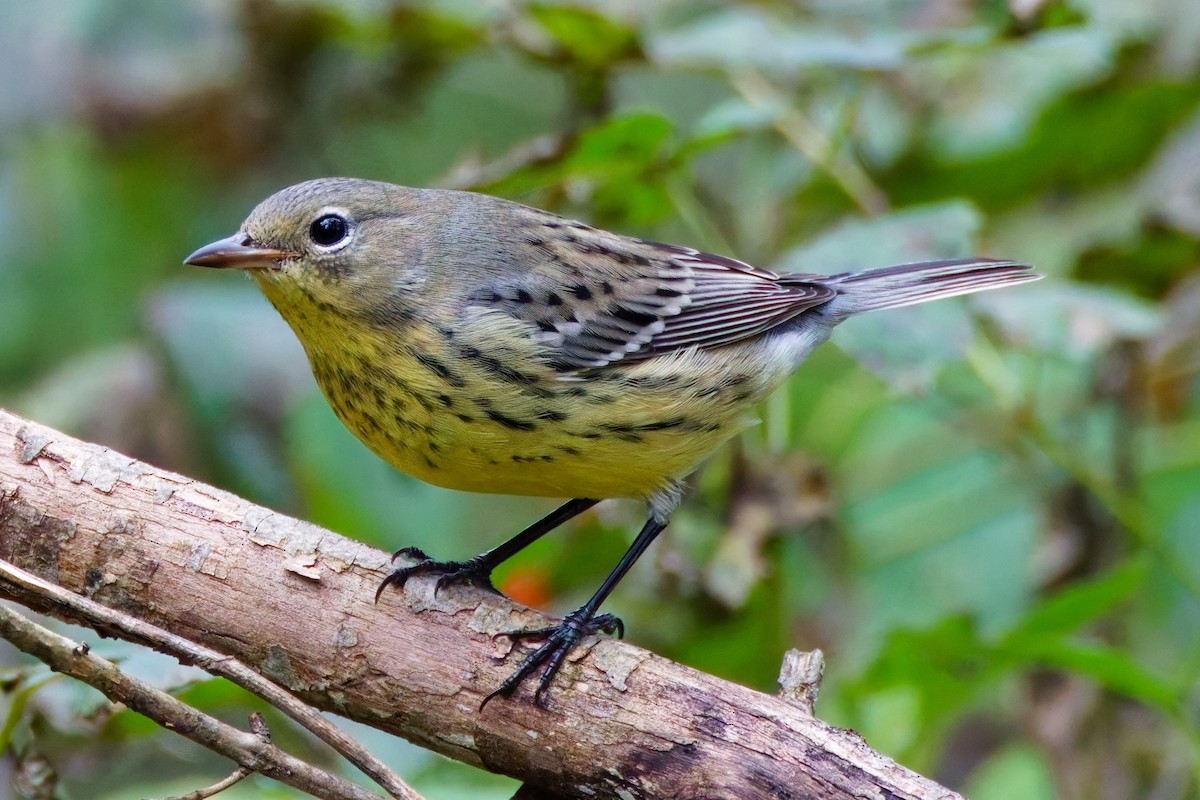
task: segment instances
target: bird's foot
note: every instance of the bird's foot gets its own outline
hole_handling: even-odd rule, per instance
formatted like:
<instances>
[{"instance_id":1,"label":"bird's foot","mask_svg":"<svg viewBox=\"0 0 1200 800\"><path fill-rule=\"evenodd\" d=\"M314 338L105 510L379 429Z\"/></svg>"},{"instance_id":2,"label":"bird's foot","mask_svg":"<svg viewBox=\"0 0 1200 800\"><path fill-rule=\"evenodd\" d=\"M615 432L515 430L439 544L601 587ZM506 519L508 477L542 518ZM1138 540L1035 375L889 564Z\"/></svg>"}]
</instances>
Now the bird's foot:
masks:
<instances>
[{"instance_id":1,"label":"bird's foot","mask_svg":"<svg viewBox=\"0 0 1200 800\"><path fill-rule=\"evenodd\" d=\"M515 671L495 690L488 694L481 703L480 711L496 696L510 697L522 681L544 664L545 668L540 677L534 695L535 703L544 708L543 696L569 653L587 636L600 633L622 637L624 633L623 621L611 614L596 614L584 606L571 613L558 625L537 629L502 633L497 635L507 636L515 640L542 638L546 640L535 650L526 656Z\"/></svg>"},{"instance_id":2,"label":"bird's foot","mask_svg":"<svg viewBox=\"0 0 1200 800\"><path fill-rule=\"evenodd\" d=\"M401 590L410 578L417 575L433 574L438 576L435 588L435 595L447 586L456 583L466 583L499 594L498 590L493 586L490 576L494 565L488 564L478 557L462 561L435 561L417 547L405 547L393 553L393 560L402 557L416 561L413 565L396 568L382 580L375 594L376 603L387 586L392 585Z\"/></svg>"}]
</instances>

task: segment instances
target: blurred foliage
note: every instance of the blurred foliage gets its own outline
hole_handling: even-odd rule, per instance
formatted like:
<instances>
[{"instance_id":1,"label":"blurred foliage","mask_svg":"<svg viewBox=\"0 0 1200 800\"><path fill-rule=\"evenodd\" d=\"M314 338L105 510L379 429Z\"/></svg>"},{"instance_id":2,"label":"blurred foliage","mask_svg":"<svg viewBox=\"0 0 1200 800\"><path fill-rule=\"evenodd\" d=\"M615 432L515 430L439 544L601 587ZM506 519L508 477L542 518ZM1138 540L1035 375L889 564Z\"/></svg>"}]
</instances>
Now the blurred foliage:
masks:
<instances>
[{"instance_id":1,"label":"blurred foliage","mask_svg":"<svg viewBox=\"0 0 1200 800\"><path fill-rule=\"evenodd\" d=\"M770 691L784 649L822 647L830 663L818 713L907 764L978 798L1194 798L1200 796L1200 125L1200 5L1191 0L807 0L803 2L387 2L383 0L97 0L36 4L7 1L0 39L0 236L0 405L390 549L412 544L449 558L478 552L549 507L549 501L458 495L401 477L354 442L318 396L297 342L247 280L180 267L190 249L231 232L256 201L288 183L329 173L489 191L651 239L686 243L780 269L829 272L980 252L1029 261L1051 276L1040 285L853 320L762 409L764 423L713 459L672 527L607 605L624 617L634 641L699 668ZM96 696L2 650L0 783L57 779L59 797L128 798L181 792L214 782L229 766L129 713L106 711ZM564 610L584 598L625 548L641 510L613 502L524 553L500 578L515 595ZM432 799L509 797L514 785L357 726L353 729ZM261 705L238 691L120 643L103 642L105 652L237 725ZM323 764L332 758L273 715L276 740ZM223 797L292 796L254 778Z\"/></svg>"}]
</instances>

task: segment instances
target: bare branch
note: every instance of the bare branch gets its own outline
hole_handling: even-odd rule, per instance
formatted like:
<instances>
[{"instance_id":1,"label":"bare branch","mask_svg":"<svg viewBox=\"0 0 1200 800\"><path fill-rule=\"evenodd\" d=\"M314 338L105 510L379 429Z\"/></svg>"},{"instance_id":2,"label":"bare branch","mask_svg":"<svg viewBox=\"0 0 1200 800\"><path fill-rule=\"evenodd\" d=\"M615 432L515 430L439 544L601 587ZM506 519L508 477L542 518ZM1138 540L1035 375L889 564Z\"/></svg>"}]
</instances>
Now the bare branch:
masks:
<instances>
[{"instance_id":1,"label":"bare branch","mask_svg":"<svg viewBox=\"0 0 1200 800\"><path fill-rule=\"evenodd\" d=\"M250 775L252 771L244 767L240 767L220 781L207 787L182 795L170 798L166 800L206 800L234 785Z\"/></svg>"},{"instance_id":2,"label":"bare branch","mask_svg":"<svg viewBox=\"0 0 1200 800\"><path fill-rule=\"evenodd\" d=\"M420 796L389 768L338 727L327 720L317 711L237 660L116 610L75 594L0 560L0 593L28 606L51 604L57 607L56 615L87 625L99 631L144 644L228 680L257 695L282 711L332 747L374 780L392 796L404 800L421 800Z\"/></svg>"},{"instance_id":3,"label":"bare branch","mask_svg":"<svg viewBox=\"0 0 1200 800\"><path fill-rule=\"evenodd\" d=\"M91 653L85 645L80 645L29 620L11 608L0 606L0 635L20 650L40 660L54 670L93 686L113 702L120 703L253 771L261 773L316 797L344 800L377 800L377 796L341 778L314 767L290 755L253 734L243 732L195 709L139 679L124 674L112 663Z\"/></svg>"},{"instance_id":4,"label":"bare branch","mask_svg":"<svg viewBox=\"0 0 1200 800\"><path fill-rule=\"evenodd\" d=\"M207 787L189 793L185 795L170 798L166 800L205 800L236 784L253 773L245 767L239 767L223 779ZM266 743L271 743L271 735L268 727L261 714L255 712L249 715L250 731Z\"/></svg>"},{"instance_id":5,"label":"bare branch","mask_svg":"<svg viewBox=\"0 0 1200 800\"><path fill-rule=\"evenodd\" d=\"M441 188L468 190L476 190L502 179L517 171L541 164L553 162L562 155L571 137L563 132L540 136L523 142L494 160L486 163L476 157L460 162L446 175L435 183Z\"/></svg>"},{"instance_id":6,"label":"bare branch","mask_svg":"<svg viewBox=\"0 0 1200 800\"><path fill-rule=\"evenodd\" d=\"M240 660L314 705L400 735L456 759L509 775L568 798L774 798L787 795L835 800L868 797L952 799L957 795L873 752L856 733L829 727L787 701L719 680L620 641L597 640L566 665L548 698L550 710L533 705L524 692L479 711L479 702L513 669L499 631L549 624L546 617L471 587L451 587L435 596L430 581L416 580L373 605L372 592L388 563L386 554L313 526L252 505L233 495L0 412L0 557L68 589Z\"/></svg>"}]
</instances>

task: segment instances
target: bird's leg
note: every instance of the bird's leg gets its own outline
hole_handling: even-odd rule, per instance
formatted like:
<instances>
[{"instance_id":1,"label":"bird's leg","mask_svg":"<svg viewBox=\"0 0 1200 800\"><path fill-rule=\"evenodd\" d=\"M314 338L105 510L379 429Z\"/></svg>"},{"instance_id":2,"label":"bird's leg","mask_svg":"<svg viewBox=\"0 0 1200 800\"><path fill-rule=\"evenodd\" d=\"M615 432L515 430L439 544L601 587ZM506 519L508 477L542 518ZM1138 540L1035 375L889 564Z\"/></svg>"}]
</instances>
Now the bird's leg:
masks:
<instances>
[{"instance_id":1,"label":"bird's leg","mask_svg":"<svg viewBox=\"0 0 1200 800\"><path fill-rule=\"evenodd\" d=\"M595 499L573 499L498 546L465 561L435 561L417 547L402 548L393 554L393 559L403 556L417 561L414 565L397 568L384 578L377 589L375 597L376 602L389 584L401 589L411 576L425 574L439 575L435 591L439 591L445 586L452 583L468 583L496 592L490 577L496 567L550 531L598 503Z\"/></svg>"},{"instance_id":2,"label":"bird's leg","mask_svg":"<svg viewBox=\"0 0 1200 800\"><path fill-rule=\"evenodd\" d=\"M621 636L624 632L622 620L611 614L596 614L597 609L646 549L666 526L667 521L654 514L645 524L633 543L593 596L579 608L565 617L560 624L546 628L511 632L503 634L517 640L529 638L545 638L545 642L525 657L518 667L499 687L483 699L480 709L497 696L511 696L520 683L541 666L545 665L535 692L535 703L543 705L543 696L566 657L583 638L599 632Z\"/></svg>"}]
</instances>

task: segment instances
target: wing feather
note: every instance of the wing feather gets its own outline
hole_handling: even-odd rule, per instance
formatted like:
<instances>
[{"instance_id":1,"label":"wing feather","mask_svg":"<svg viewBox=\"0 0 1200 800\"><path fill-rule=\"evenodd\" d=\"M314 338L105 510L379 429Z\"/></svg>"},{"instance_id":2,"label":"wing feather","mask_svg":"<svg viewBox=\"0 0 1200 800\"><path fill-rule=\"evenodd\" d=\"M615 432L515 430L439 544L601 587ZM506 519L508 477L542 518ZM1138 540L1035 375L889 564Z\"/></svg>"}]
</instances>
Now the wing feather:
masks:
<instances>
[{"instance_id":1,"label":"wing feather","mask_svg":"<svg viewBox=\"0 0 1200 800\"><path fill-rule=\"evenodd\" d=\"M567 373L638 360L689 347L715 347L760 334L830 300L837 291L821 284L798 282L795 275L782 282L779 275L727 257L703 253L693 249L623 237L548 214L531 216L528 230L522 232L523 242L534 246L538 259L518 272L505 276L503 284L475 292L470 302L500 309L531 325L533 338L549 350L552 366ZM528 258L528 248L513 255Z\"/></svg>"}]
</instances>

